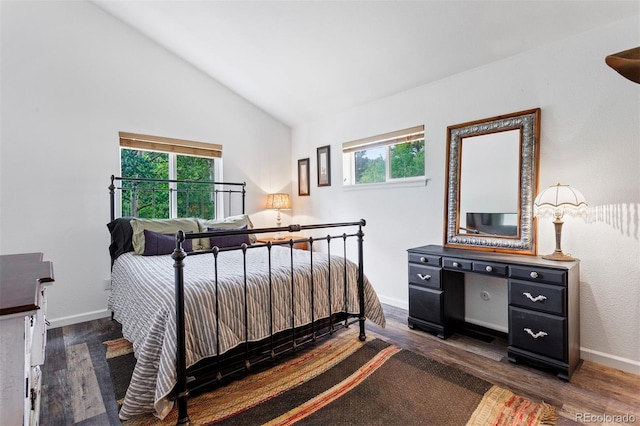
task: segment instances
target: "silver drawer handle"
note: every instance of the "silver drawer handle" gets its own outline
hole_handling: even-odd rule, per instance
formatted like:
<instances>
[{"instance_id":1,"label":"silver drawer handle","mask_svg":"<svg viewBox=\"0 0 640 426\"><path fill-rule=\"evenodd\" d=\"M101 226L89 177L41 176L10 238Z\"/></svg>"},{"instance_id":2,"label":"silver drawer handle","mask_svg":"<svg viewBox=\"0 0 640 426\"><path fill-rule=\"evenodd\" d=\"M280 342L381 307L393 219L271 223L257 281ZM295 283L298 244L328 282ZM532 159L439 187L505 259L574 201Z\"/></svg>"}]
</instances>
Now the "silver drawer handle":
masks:
<instances>
[{"instance_id":1,"label":"silver drawer handle","mask_svg":"<svg viewBox=\"0 0 640 426\"><path fill-rule=\"evenodd\" d=\"M422 280L427 281L431 279L431 275L423 275L419 273L417 273L417 276Z\"/></svg>"},{"instance_id":2,"label":"silver drawer handle","mask_svg":"<svg viewBox=\"0 0 640 426\"><path fill-rule=\"evenodd\" d=\"M420 262L425 263L427 262L427 259L424 257L420 257Z\"/></svg>"},{"instance_id":3,"label":"silver drawer handle","mask_svg":"<svg viewBox=\"0 0 640 426\"><path fill-rule=\"evenodd\" d=\"M533 271L530 273L530 277L535 279L539 277L537 276L539 276L537 272Z\"/></svg>"},{"instance_id":4,"label":"silver drawer handle","mask_svg":"<svg viewBox=\"0 0 640 426\"><path fill-rule=\"evenodd\" d=\"M457 262L453 262L452 265L454 267L460 267L461 265Z\"/></svg>"},{"instance_id":5,"label":"silver drawer handle","mask_svg":"<svg viewBox=\"0 0 640 426\"><path fill-rule=\"evenodd\" d=\"M485 272L492 272L493 270L494 269L490 266L486 266L485 270L487 271Z\"/></svg>"},{"instance_id":6,"label":"silver drawer handle","mask_svg":"<svg viewBox=\"0 0 640 426\"><path fill-rule=\"evenodd\" d=\"M528 333L529 335L535 339L539 338L540 337L544 337L548 335L547 333L543 331L539 331L538 333L533 333L533 331L529 328L524 328L524 331Z\"/></svg>"},{"instance_id":7,"label":"silver drawer handle","mask_svg":"<svg viewBox=\"0 0 640 426\"><path fill-rule=\"evenodd\" d=\"M523 295L533 302L537 302L546 300L547 298L547 297L543 295L539 295L535 297L533 297L531 293L527 292L523 292Z\"/></svg>"}]
</instances>

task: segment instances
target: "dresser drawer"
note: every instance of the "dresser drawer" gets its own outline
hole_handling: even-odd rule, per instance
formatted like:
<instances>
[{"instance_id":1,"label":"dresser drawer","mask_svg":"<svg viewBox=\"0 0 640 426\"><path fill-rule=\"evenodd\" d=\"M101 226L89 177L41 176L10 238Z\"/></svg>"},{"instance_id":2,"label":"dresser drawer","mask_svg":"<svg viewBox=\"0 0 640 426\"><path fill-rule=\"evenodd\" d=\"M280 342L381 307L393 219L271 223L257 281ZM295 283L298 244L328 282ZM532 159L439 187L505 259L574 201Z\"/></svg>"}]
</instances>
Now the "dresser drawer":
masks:
<instances>
[{"instance_id":1,"label":"dresser drawer","mask_svg":"<svg viewBox=\"0 0 640 426\"><path fill-rule=\"evenodd\" d=\"M415 318L431 322L437 324L442 324L443 313L442 309L443 305L443 293L444 292L410 285L409 288L409 316Z\"/></svg>"},{"instance_id":2,"label":"dresser drawer","mask_svg":"<svg viewBox=\"0 0 640 426\"><path fill-rule=\"evenodd\" d=\"M507 266L504 264L488 262L474 261L471 269L475 272L496 276L505 277L507 276Z\"/></svg>"},{"instance_id":3,"label":"dresser drawer","mask_svg":"<svg viewBox=\"0 0 640 426\"><path fill-rule=\"evenodd\" d=\"M408 280L410 284L429 287L436 289L441 289L441 269L422 265L422 264L409 263L408 270Z\"/></svg>"},{"instance_id":4,"label":"dresser drawer","mask_svg":"<svg viewBox=\"0 0 640 426\"><path fill-rule=\"evenodd\" d=\"M566 358L566 318L539 312L535 312L514 307L509 307L509 345L526 350L548 357L564 361Z\"/></svg>"},{"instance_id":5,"label":"dresser drawer","mask_svg":"<svg viewBox=\"0 0 640 426\"><path fill-rule=\"evenodd\" d=\"M563 286L545 284L514 280L509 280L509 288L508 292L510 305L517 305L523 307L560 315L566 315L565 307L566 293L566 288Z\"/></svg>"},{"instance_id":6,"label":"dresser drawer","mask_svg":"<svg viewBox=\"0 0 640 426\"><path fill-rule=\"evenodd\" d=\"M563 285L566 283L566 270L560 270L544 268L539 268L531 266L515 266L513 265L509 267L509 277L538 282L544 282Z\"/></svg>"},{"instance_id":7,"label":"dresser drawer","mask_svg":"<svg viewBox=\"0 0 640 426\"><path fill-rule=\"evenodd\" d=\"M411 262L428 265L434 267L439 267L441 266L440 262L442 257L433 255L423 254L415 252L409 252L409 262Z\"/></svg>"},{"instance_id":8,"label":"dresser drawer","mask_svg":"<svg viewBox=\"0 0 640 426\"><path fill-rule=\"evenodd\" d=\"M443 267L454 270L467 271L472 271L472 261L464 259L451 258L445 257L443 260Z\"/></svg>"}]
</instances>

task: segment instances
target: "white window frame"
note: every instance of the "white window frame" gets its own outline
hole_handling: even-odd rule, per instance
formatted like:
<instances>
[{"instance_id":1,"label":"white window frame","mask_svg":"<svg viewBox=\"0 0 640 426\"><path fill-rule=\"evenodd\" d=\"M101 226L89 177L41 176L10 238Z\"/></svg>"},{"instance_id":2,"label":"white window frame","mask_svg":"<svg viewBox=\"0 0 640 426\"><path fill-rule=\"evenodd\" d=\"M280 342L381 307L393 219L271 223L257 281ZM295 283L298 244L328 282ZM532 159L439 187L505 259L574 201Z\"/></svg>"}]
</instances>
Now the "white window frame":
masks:
<instances>
[{"instance_id":1,"label":"white window frame","mask_svg":"<svg viewBox=\"0 0 640 426\"><path fill-rule=\"evenodd\" d=\"M395 145L411 141L424 139L424 125L423 125L384 134L348 142L343 144L343 190L364 189L368 189L393 186L425 186L427 182L425 165L425 175L403 178L392 178L390 169L391 147ZM385 147L385 182L359 184L355 182L355 154L356 152L377 147Z\"/></svg>"}]
</instances>

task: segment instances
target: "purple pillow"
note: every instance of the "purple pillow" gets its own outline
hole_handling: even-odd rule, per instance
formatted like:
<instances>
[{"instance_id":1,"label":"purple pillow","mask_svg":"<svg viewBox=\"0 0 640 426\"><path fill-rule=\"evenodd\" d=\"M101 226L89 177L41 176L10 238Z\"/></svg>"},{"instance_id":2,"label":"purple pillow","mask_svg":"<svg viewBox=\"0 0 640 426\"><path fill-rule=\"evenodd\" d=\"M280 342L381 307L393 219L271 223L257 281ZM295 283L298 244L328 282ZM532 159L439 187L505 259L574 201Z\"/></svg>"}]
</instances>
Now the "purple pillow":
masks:
<instances>
[{"instance_id":1,"label":"purple pillow","mask_svg":"<svg viewBox=\"0 0 640 426\"><path fill-rule=\"evenodd\" d=\"M144 229L145 246L143 255L161 255L174 253L175 245L175 235L167 235L151 231ZM188 239L183 242L183 249L188 252L192 251L192 239Z\"/></svg>"},{"instance_id":2,"label":"purple pillow","mask_svg":"<svg viewBox=\"0 0 640 426\"><path fill-rule=\"evenodd\" d=\"M220 236L210 237L210 241L211 247L217 246L218 248L235 247L241 246L243 243L249 245L251 244L248 234L241 234L237 235ZM243 225L242 227L232 228L207 228L208 232L224 231L243 230L247 229L247 225Z\"/></svg>"}]
</instances>

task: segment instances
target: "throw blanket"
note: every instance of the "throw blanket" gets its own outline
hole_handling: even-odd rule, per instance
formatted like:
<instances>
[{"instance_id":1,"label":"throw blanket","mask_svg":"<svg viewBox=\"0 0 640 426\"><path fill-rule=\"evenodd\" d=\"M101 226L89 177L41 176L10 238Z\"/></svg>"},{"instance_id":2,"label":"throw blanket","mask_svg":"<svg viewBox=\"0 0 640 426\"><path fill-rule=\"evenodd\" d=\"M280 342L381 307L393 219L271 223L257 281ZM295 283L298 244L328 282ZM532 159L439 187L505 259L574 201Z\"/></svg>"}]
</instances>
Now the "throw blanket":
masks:
<instances>
[{"instance_id":1,"label":"throw blanket","mask_svg":"<svg viewBox=\"0 0 640 426\"><path fill-rule=\"evenodd\" d=\"M143 413L151 412L163 419L174 405L167 397L176 382L176 332L173 260L168 256L140 256L127 253L117 258L112 270L112 290L108 305L122 326L123 336L133 343L137 363L119 416L124 420ZM186 365L190 367L202 359L216 355L216 346L218 338L221 354L245 342L244 293L244 266L246 261L247 279L247 300L249 341L257 341L269 336L269 259L267 247L248 249L245 261L240 250L219 253L217 270L220 311L220 335L216 336L215 321L215 267L213 255L188 256L185 262ZM312 319L311 306L311 287L310 252L279 247L271 247L271 275L273 290L273 333L289 329L291 324L291 265L293 252L294 304L293 308L296 327L310 323ZM313 252L313 272L314 294L313 319L329 316L328 299L330 281L332 312L344 311L344 259ZM386 323L378 298L369 282L365 277L365 311L368 319L381 326ZM351 314L360 311L357 296L357 265L347 260L347 309Z\"/></svg>"}]
</instances>

